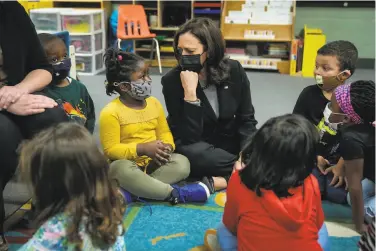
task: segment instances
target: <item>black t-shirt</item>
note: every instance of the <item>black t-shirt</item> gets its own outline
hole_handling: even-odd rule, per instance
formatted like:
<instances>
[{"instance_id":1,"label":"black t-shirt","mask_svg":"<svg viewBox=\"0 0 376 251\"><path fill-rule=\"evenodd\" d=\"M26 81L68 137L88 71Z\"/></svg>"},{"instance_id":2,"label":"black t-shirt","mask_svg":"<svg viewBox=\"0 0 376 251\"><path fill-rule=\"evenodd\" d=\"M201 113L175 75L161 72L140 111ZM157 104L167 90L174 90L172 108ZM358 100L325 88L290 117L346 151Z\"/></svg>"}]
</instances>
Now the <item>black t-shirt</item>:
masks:
<instances>
[{"instance_id":1,"label":"black t-shirt","mask_svg":"<svg viewBox=\"0 0 376 251\"><path fill-rule=\"evenodd\" d=\"M320 138L320 140L318 148L318 154L328 160L331 165L336 165L340 157L338 150L339 149L340 137L340 130L336 131L331 128L325 121L324 116L316 126L319 132Z\"/></svg>"},{"instance_id":2,"label":"black t-shirt","mask_svg":"<svg viewBox=\"0 0 376 251\"><path fill-rule=\"evenodd\" d=\"M370 125L364 124L360 124L358 125L352 125L341 129L341 138L339 150L340 154L343 158L345 160L364 159L363 176L366 178L375 182L375 128Z\"/></svg>"},{"instance_id":3,"label":"black t-shirt","mask_svg":"<svg viewBox=\"0 0 376 251\"><path fill-rule=\"evenodd\" d=\"M299 96L294 108L293 113L302 115L312 123L317 126L323 117L323 112L326 106L329 101L323 94L321 89L316 85L312 85L305 87Z\"/></svg>"},{"instance_id":4,"label":"black t-shirt","mask_svg":"<svg viewBox=\"0 0 376 251\"><path fill-rule=\"evenodd\" d=\"M323 114L324 110L326 106L329 101L323 94L321 89L316 85L312 85L303 89L295 105L293 112L295 114L299 114L303 116L316 126L320 134L320 143L318 149L318 154L328 160L332 165L336 164L339 159L338 149L339 145L339 139L336 131L331 129L325 121Z\"/></svg>"}]
</instances>

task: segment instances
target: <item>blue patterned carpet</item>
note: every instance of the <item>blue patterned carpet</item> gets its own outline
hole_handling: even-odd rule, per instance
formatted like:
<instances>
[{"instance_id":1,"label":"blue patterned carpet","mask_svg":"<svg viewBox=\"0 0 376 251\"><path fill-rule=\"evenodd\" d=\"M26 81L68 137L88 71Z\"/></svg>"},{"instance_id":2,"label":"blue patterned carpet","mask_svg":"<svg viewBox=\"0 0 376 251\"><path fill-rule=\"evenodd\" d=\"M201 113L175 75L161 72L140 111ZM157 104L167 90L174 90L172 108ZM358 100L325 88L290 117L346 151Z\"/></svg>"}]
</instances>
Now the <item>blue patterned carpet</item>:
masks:
<instances>
[{"instance_id":1,"label":"blue patterned carpet","mask_svg":"<svg viewBox=\"0 0 376 251\"><path fill-rule=\"evenodd\" d=\"M225 202L225 193L218 193L212 196L207 203L203 205L185 205L171 206L166 203L136 203L128 208L124 223L127 229L125 238L128 251L204 251L204 234L207 229L214 228L218 225L222 218L223 206ZM323 206L328 221L351 222L351 212L349 208L324 202ZM359 237L331 237L331 251L353 251L357 250L357 244ZM16 250L20 247L20 243L24 243L29 237L29 232L21 230L16 230L7 233L7 237L12 244L9 250Z\"/></svg>"}]
</instances>

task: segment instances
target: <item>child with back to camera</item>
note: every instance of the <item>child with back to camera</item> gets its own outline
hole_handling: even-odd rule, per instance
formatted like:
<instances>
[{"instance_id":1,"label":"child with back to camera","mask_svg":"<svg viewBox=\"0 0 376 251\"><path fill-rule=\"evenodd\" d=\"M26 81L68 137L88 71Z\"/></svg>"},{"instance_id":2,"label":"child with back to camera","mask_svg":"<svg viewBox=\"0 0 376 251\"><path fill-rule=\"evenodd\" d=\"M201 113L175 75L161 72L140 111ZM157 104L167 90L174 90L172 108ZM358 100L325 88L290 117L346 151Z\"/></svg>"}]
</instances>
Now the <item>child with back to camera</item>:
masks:
<instances>
[{"instance_id":1,"label":"child with back to camera","mask_svg":"<svg viewBox=\"0 0 376 251\"><path fill-rule=\"evenodd\" d=\"M223 221L216 233L221 250L236 250L257 251L262 250L275 251L279 250L300 251L311 251L328 250L328 234L324 222L324 216L322 208L320 192L317 180L311 173L312 169L316 167L318 135L316 128L307 120L301 116L289 114L269 119L251 138L241 154L239 170L235 170L230 179L227 191L227 199L224 210ZM213 251L215 245L207 233L205 242Z\"/></svg>"},{"instance_id":2,"label":"child with back to camera","mask_svg":"<svg viewBox=\"0 0 376 251\"><path fill-rule=\"evenodd\" d=\"M38 216L37 222L41 225L32 238L19 250L23 251L34 250L111 250L116 251L125 250L122 222L125 206L124 201L117 187L111 185L108 175L108 164L105 158L98 148L93 138L83 126L75 123L61 123L42 132L35 136L31 141L24 143L20 152L20 172L30 183L34 194L36 210Z\"/></svg>"},{"instance_id":3,"label":"child with back to camera","mask_svg":"<svg viewBox=\"0 0 376 251\"><path fill-rule=\"evenodd\" d=\"M151 79L148 72L148 67L143 58L135 54L124 52L110 47L105 54L106 76L107 80L106 89L107 96L117 93L121 95L105 106L101 112L99 121L100 127L100 138L105 154L111 162L110 169L110 177L118 181L129 203L136 197L140 197L149 199L169 201L173 204L189 202L205 202L209 196L208 186L200 182L180 186L175 184L188 177L190 170L190 163L185 156L174 153L175 145L161 103L155 98L151 96Z\"/></svg>"},{"instance_id":4,"label":"child with back to camera","mask_svg":"<svg viewBox=\"0 0 376 251\"><path fill-rule=\"evenodd\" d=\"M62 39L55 35L44 33L38 34L38 36L44 49L48 59L53 68L53 78L51 83L45 88L44 93L60 104L70 119L83 125L92 133L93 133L95 125L95 110L93 101L85 85L81 83L78 79L74 79L69 76L71 65L71 60L68 55L66 45Z\"/></svg>"},{"instance_id":5,"label":"child with back to camera","mask_svg":"<svg viewBox=\"0 0 376 251\"><path fill-rule=\"evenodd\" d=\"M314 72L316 84L307 87L301 92L294 108L293 113L302 115L317 127L320 133L320 142L318 150L318 168L313 169L313 173L318 179L323 199L327 199L330 201L341 204L346 204L345 180L339 174L339 170L344 166L344 161L339 155L339 137L337 134L337 128L329 125L327 113L327 105L331 98L334 90L338 86L344 84L345 81L354 74L358 57L358 52L356 47L351 42L340 40L327 43L318 50L316 58L316 66Z\"/></svg>"},{"instance_id":6,"label":"child with back to camera","mask_svg":"<svg viewBox=\"0 0 376 251\"><path fill-rule=\"evenodd\" d=\"M348 183L348 187L347 202L351 205L353 218L356 230L360 233L364 232L366 229L364 222L371 223L375 218L375 126L375 83L372 81L364 81L360 80L355 82L337 87L328 106L330 110L328 118L330 124L340 128L340 146L339 151L340 155L344 160L344 165L339 171L341 177L346 179Z\"/></svg>"}]
</instances>

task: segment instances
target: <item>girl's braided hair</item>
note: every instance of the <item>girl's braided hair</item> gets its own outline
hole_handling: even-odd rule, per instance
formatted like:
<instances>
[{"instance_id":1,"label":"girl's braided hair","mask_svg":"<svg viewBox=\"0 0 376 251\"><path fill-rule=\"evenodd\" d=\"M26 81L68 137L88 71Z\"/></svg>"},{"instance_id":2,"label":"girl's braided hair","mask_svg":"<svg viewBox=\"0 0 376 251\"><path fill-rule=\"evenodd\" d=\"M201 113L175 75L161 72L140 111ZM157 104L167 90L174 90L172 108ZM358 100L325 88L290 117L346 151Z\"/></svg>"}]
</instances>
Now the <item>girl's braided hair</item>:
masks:
<instances>
[{"instance_id":1,"label":"girl's braided hair","mask_svg":"<svg viewBox=\"0 0 376 251\"><path fill-rule=\"evenodd\" d=\"M359 115L366 124L371 123L375 121L375 83L369 79L369 81L359 80L351 84L351 88L350 93L351 103L355 112Z\"/></svg>"},{"instance_id":2,"label":"girl's braided hair","mask_svg":"<svg viewBox=\"0 0 376 251\"><path fill-rule=\"evenodd\" d=\"M106 94L110 96L113 94L119 93L119 89L113 83L117 82L131 81L131 77L132 73L136 72L141 62L144 62L144 58L140 56L133 53L123 51L116 48L108 48L104 56L104 61L106 69L106 77L107 81L106 86Z\"/></svg>"}]
</instances>

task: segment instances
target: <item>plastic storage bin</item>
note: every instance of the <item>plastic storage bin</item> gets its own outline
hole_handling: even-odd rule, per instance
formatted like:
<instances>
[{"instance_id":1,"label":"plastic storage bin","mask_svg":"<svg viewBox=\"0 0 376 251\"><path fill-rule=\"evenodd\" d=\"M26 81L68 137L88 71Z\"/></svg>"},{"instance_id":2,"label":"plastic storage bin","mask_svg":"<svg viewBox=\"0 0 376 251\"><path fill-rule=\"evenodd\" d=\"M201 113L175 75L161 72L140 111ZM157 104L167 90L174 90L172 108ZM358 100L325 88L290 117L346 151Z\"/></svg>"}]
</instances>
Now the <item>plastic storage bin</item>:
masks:
<instances>
[{"instance_id":1,"label":"plastic storage bin","mask_svg":"<svg viewBox=\"0 0 376 251\"><path fill-rule=\"evenodd\" d=\"M95 64L96 62L95 66L96 71L100 71L104 69L103 58L104 54L103 52L101 53L96 55L95 58Z\"/></svg>"},{"instance_id":2,"label":"plastic storage bin","mask_svg":"<svg viewBox=\"0 0 376 251\"><path fill-rule=\"evenodd\" d=\"M61 12L61 19L63 30L67 30L71 33L93 33L96 31L104 29L104 14L103 10L83 10L75 9L72 13L72 11L65 12Z\"/></svg>"},{"instance_id":3,"label":"plastic storage bin","mask_svg":"<svg viewBox=\"0 0 376 251\"><path fill-rule=\"evenodd\" d=\"M98 34L90 35L92 34L84 35L71 35L70 38L70 45L74 45L76 53L81 54L92 54L92 53L100 51L104 49L103 42L103 34L101 33L96 33Z\"/></svg>"},{"instance_id":4,"label":"plastic storage bin","mask_svg":"<svg viewBox=\"0 0 376 251\"><path fill-rule=\"evenodd\" d=\"M76 71L81 75L94 75L104 70L103 59L103 51L100 52L95 54L85 55L85 56L76 54Z\"/></svg>"},{"instance_id":5,"label":"plastic storage bin","mask_svg":"<svg viewBox=\"0 0 376 251\"><path fill-rule=\"evenodd\" d=\"M92 65L92 61L93 61L91 56L77 56L76 54L76 71L79 73L91 73L93 69Z\"/></svg>"},{"instance_id":6,"label":"plastic storage bin","mask_svg":"<svg viewBox=\"0 0 376 251\"><path fill-rule=\"evenodd\" d=\"M53 33L57 32L62 31L61 18L60 13L66 11L72 11L72 9L70 8L43 8L41 9L31 9L30 12L30 17L38 33L43 33L41 32L49 33Z\"/></svg>"}]
</instances>

